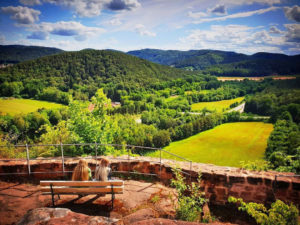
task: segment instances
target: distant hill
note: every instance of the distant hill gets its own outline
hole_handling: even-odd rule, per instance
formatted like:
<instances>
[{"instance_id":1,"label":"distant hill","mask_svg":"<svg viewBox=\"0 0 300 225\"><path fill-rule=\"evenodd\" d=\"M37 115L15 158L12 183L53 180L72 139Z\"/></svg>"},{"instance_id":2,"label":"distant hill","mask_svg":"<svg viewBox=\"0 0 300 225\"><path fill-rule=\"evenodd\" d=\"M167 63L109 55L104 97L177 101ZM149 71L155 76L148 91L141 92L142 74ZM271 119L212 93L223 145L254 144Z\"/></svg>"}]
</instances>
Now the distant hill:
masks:
<instances>
[{"instance_id":1,"label":"distant hill","mask_svg":"<svg viewBox=\"0 0 300 225\"><path fill-rule=\"evenodd\" d=\"M261 76L273 74L279 74L283 75L290 74L300 74L300 55L293 56L289 56L282 54L266 53L262 52L251 55L248 55L232 52L213 50L195 50L185 51L169 50L147 49L141 49L143 50L129 51L128 54L132 55L161 64L189 70L204 70L213 74L213 75L240 76Z\"/></svg>"},{"instance_id":2,"label":"distant hill","mask_svg":"<svg viewBox=\"0 0 300 225\"><path fill-rule=\"evenodd\" d=\"M36 86L35 82L41 84L46 87L50 86L55 87L63 91L67 91L70 89L85 91L89 92L104 84L111 83L114 85L142 87L142 86L151 84L155 82L170 80L175 78L179 78L191 73L190 72L153 63L121 52L105 50L84 50L75 52L65 52L52 56L46 56L33 60L20 63L13 66L4 68L0 70L0 83L16 81L21 81L24 87L29 83Z\"/></svg>"},{"instance_id":3,"label":"distant hill","mask_svg":"<svg viewBox=\"0 0 300 225\"><path fill-rule=\"evenodd\" d=\"M36 59L43 56L51 55L63 52L63 50L55 48L44 47L34 46L11 45L10 45L0 45L0 64L13 64L29 60Z\"/></svg>"}]
</instances>

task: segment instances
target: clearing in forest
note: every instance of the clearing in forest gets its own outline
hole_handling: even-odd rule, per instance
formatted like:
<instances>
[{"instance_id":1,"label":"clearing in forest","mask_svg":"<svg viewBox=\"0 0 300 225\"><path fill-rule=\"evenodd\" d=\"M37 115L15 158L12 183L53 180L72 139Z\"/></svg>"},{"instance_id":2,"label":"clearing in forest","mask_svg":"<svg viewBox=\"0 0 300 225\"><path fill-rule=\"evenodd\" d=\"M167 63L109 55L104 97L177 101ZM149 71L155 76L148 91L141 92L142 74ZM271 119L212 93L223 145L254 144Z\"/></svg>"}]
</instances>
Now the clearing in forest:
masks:
<instances>
[{"instance_id":1,"label":"clearing in forest","mask_svg":"<svg viewBox=\"0 0 300 225\"><path fill-rule=\"evenodd\" d=\"M228 123L218 126L213 129L206 131L200 133L183 140L171 143L170 145L164 148L165 150L195 162L213 164L223 166L241 167L240 161L249 161L262 160L267 144L268 138L273 129L273 125L268 123L258 122L237 122L235 123ZM163 152L162 153L162 157L164 158L180 160L180 159ZM159 152L149 153L149 156L159 157Z\"/></svg>"},{"instance_id":2,"label":"clearing in forest","mask_svg":"<svg viewBox=\"0 0 300 225\"><path fill-rule=\"evenodd\" d=\"M218 101L208 102L201 102L193 104L191 106L192 111L200 111L204 109L205 108L208 110L213 111L222 112L224 108L225 109L227 109L231 106L230 105L236 102L240 103L244 98L245 97L238 97L238 98L227 100Z\"/></svg>"},{"instance_id":3,"label":"clearing in forest","mask_svg":"<svg viewBox=\"0 0 300 225\"><path fill-rule=\"evenodd\" d=\"M63 107L63 105L55 103L53 103L45 101L34 100L28 99L0 99L0 113L8 114L13 115L20 113L28 113L33 112L39 109L40 108L44 108L48 109L59 108Z\"/></svg>"}]
</instances>

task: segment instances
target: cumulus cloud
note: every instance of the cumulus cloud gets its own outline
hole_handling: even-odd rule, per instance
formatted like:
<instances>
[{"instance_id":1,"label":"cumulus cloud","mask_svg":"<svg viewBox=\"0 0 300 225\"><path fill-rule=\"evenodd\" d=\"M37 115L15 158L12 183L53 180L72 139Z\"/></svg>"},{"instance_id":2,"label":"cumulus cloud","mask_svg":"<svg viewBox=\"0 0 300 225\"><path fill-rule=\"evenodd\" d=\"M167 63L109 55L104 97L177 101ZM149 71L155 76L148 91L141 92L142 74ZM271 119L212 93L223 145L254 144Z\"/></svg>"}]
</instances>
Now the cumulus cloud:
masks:
<instances>
[{"instance_id":1,"label":"cumulus cloud","mask_svg":"<svg viewBox=\"0 0 300 225\"><path fill-rule=\"evenodd\" d=\"M155 37L156 35L156 33L152 32L147 30L145 26L142 24L138 24L136 25L134 30L142 36L150 36Z\"/></svg>"},{"instance_id":2,"label":"cumulus cloud","mask_svg":"<svg viewBox=\"0 0 300 225\"><path fill-rule=\"evenodd\" d=\"M228 19L241 18L250 17L250 16L263 14L267 12L274 11L280 9L280 7L276 7L272 6L268 8L251 11L238 13L233 14L225 16L220 17L208 18L204 18L194 22L194 23L198 24L199 23L209 22L218 21L224 21Z\"/></svg>"},{"instance_id":3,"label":"cumulus cloud","mask_svg":"<svg viewBox=\"0 0 300 225\"><path fill-rule=\"evenodd\" d=\"M29 36L27 38L35 39L39 39L46 38L50 34L62 36L73 36L76 40L81 41L85 40L89 37L102 34L105 30L101 28L95 27L89 27L85 26L78 22L70 21L59 21L61 22L53 23L49 23L45 22L38 24L33 24L29 29L33 31L33 33Z\"/></svg>"},{"instance_id":4,"label":"cumulus cloud","mask_svg":"<svg viewBox=\"0 0 300 225\"><path fill-rule=\"evenodd\" d=\"M269 30L269 33L274 34L280 34L284 33L284 32L280 30L275 26L271 26Z\"/></svg>"},{"instance_id":5,"label":"cumulus cloud","mask_svg":"<svg viewBox=\"0 0 300 225\"><path fill-rule=\"evenodd\" d=\"M295 22L300 22L300 7L296 5L292 6L294 7L284 7L284 12L286 17L290 20L297 21Z\"/></svg>"},{"instance_id":6,"label":"cumulus cloud","mask_svg":"<svg viewBox=\"0 0 300 225\"><path fill-rule=\"evenodd\" d=\"M188 36L181 39L181 43L188 47L190 49L216 49L228 51L233 51L242 52L250 54L260 51L282 52L281 47L284 43L284 36L276 37L271 35L266 31L258 27L251 27L243 25L228 25L224 26L218 25L214 25L208 30L192 30Z\"/></svg>"},{"instance_id":7,"label":"cumulus cloud","mask_svg":"<svg viewBox=\"0 0 300 225\"><path fill-rule=\"evenodd\" d=\"M286 36L286 41L290 42L294 42L299 43L300 41L300 24L287 24L283 25L285 26L287 30L286 34L285 38Z\"/></svg>"},{"instance_id":8,"label":"cumulus cloud","mask_svg":"<svg viewBox=\"0 0 300 225\"><path fill-rule=\"evenodd\" d=\"M91 17L100 15L102 10L104 9L113 10L133 10L139 7L140 7L140 3L136 0L42 0L45 2L49 3L63 6L69 8L73 10L79 15L83 17Z\"/></svg>"},{"instance_id":9,"label":"cumulus cloud","mask_svg":"<svg viewBox=\"0 0 300 225\"><path fill-rule=\"evenodd\" d=\"M31 6L36 5L40 5L41 4L40 0L20 0L20 3L24 5L29 5Z\"/></svg>"},{"instance_id":10,"label":"cumulus cloud","mask_svg":"<svg viewBox=\"0 0 300 225\"><path fill-rule=\"evenodd\" d=\"M227 10L225 6L226 5L216 5L215 7L209 10L211 13L219 15L223 15L227 14Z\"/></svg>"},{"instance_id":11,"label":"cumulus cloud","mask_svg":"<svg viewBox=\"0 0 300 225\"><path fill-rule=\"evenodd\" d=\"M15 20L20 24L30 24L34 23L39 20L39 15L42 13L39 11L31 8L20 6L15 7L13 6L10 6L6 7L2 7L1 10L3 13L11 15L11 19Z\"/></svg>"}]
</instances>

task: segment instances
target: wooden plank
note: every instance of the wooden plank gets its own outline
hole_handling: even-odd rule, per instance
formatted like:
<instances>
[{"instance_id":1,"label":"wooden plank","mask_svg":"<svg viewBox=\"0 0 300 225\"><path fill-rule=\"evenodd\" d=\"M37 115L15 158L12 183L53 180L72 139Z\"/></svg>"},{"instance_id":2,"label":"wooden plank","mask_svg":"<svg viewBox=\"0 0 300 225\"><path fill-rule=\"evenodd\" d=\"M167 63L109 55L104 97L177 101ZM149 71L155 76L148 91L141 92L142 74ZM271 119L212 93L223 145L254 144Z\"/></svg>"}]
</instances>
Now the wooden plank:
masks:
<instances>
[{"instance_id":1,"label":"wooden plank","mask_svg":"<svg viewBox=\"0 0 300 225\"><path fill-rule=\"evenodd\" d=\"M72 193L77 194L82 193L86 194L93 193L112 193L112 189L109 187L102 187L96 188L98 187L88 188L79 188L57 187L53 187L53 191L55 194ZM123 192L123 187L114 187L113 190L113 192L118 193ZM49 187L44 187L40 189L43 192L51 192L51 188Z\"/></svg>"},{"instance_id":2,"label":"wooden plank","mask_svg":"<svg viewBox=\"0 0 300 225\"><path fill-rule=\"evenodd\" d=\"M80 195L78 194L87 195L98 195L99 193L58 193L61 195ZM51 192L42 192L42 195L51 195ZM117 193L113 193L116 194L123 194L123 192L115 192ZM106 193L100 193L102 194L113 194L110 192Z\"/></svg>"},{"instance_id":3,"label":"wooden plank","mask_svg":"<svg viewBox=\"0 0 300 225\"><path fill-rule=\"evenodd\" d=\"M113 180L109 181L40 181L40 185L43 186L50 186L51 183L54 186L91 186L89 187L98 186L108 186L112 185L117 186L122 186L124 185L124 181L120 180Z\"/></svg>"}]
</instances>

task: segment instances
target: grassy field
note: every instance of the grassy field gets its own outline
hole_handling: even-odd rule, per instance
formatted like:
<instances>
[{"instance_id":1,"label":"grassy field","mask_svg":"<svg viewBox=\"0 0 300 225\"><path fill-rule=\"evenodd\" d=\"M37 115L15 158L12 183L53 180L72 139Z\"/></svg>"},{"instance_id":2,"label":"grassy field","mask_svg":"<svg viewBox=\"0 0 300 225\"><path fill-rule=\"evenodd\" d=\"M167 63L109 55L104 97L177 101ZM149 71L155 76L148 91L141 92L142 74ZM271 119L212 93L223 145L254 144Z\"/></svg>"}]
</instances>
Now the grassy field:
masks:
<instances>
[{"instance_id":1,"label":"grassy field","mask_svg":"<svg viewBox=\"0 0 300 225\"><path fill-rule=\"evenodd\" d=\"M27 113L35 111L40 108L58 108L63 107L63 105L55 103L51 103L46 101L33 100L29 99L0 99L0 112L6 114L14 115L18 113Z\"/></svg>"},{"instance_id":2,"label":"grassy field","mask_svg":"<svg viewBox=\"0 0 300 225\"><path fill-rule=\"evenodd\" d=\"M239 167L240 165L240 161L250 161L261 160L267 145L267 140L273 129L273 125L261 122L239 122L235 123L229 123L218 126L213 129L203 132L183 140L171 143L169 146L165 147L165 150L190 160L197 162L213 164L217 165ZM163 152L161 157L179 160L180 159ZM159 157L159 152L149 153L149 156Z\"/></svg>"},{"instance_id":3,"label":"grassy field","mask_svg":"<svg viewBox=\"0 0 300 225\"><path fill-rule=\"evenodd\" d=\"M193 104L191 106L192 111L200 111L205 108L212 111L217 110L215 111L222 112L222 110L227 108L232 104L236 102L240 102L245 98L243 97L238 97L238 98L227 100L218 101L212 102L201 102Z\"/></svg>"}]
</instances>

